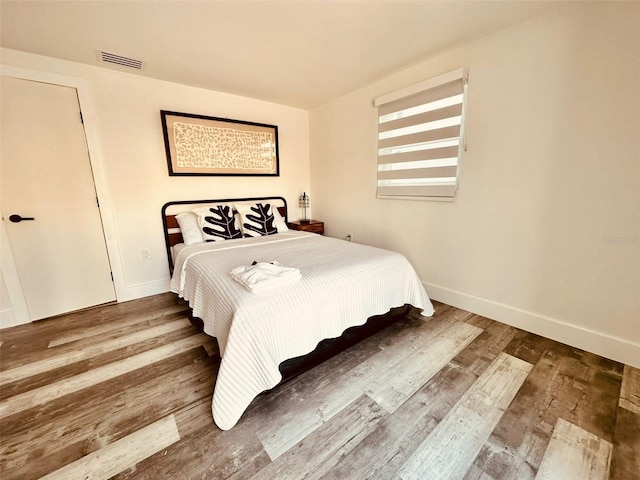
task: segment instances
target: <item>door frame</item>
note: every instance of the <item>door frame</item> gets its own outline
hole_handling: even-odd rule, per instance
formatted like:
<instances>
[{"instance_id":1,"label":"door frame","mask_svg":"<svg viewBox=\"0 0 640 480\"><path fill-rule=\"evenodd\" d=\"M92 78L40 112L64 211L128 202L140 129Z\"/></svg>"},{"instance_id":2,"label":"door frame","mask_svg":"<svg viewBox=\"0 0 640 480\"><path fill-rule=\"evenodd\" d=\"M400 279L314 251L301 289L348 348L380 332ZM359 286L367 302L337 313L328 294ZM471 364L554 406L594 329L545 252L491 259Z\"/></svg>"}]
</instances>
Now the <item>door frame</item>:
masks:
<instances>
[{"instance_id":1,"label":"door frame","mask_svg":"<svg viewBox=\"0 0 640 480\"><path fill-rule=\"evenodd\" d=\"M120 248L117 240L111 195L108 186L106 171L102 152L95 107L90 83L86 79L25 68L0 64L0 76L3 76L73 88L76 90L83 120L83 124L93 179L99 203L99 212L105 239L106 248L112 271L116 301L124 297L125 291L124 273L121 262ZM13 324L17 325L31 322L24 297L10 245L6 241L6 232L3 224L0 232L2 245L0 261L0 267L14 315Z\"/></svg>"}]
</instances>

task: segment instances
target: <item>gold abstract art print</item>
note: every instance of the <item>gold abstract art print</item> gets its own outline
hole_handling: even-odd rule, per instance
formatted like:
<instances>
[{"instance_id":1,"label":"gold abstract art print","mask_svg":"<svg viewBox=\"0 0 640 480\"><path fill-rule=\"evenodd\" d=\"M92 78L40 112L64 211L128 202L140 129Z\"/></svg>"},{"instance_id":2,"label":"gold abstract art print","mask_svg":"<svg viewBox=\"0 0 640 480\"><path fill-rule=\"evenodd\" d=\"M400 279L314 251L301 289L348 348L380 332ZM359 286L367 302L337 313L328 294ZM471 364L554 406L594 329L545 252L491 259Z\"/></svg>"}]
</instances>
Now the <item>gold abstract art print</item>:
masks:
<instances>
[{"instance_id":1,"label":"gold abstract art print","mask_svg":"<svg viewBox=\"0 0 640 480\"><path fill-rule=\"evenodd\" d=\"M166 111L162 110L161 116L169 171L169 175L226 175L279 176L278 141L277 126L236 120Z\"/></svg>"}]
</instances>

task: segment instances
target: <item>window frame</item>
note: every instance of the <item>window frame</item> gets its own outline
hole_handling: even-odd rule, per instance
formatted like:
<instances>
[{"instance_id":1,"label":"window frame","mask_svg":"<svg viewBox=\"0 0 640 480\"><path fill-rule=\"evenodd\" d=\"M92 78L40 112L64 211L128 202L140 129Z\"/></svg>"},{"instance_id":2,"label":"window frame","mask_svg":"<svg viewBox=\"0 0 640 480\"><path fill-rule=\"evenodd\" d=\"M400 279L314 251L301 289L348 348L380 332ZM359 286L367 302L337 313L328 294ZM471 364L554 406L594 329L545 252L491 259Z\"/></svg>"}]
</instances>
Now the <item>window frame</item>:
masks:
<instances>
[{"instance_id":1,"label":"window frame","mask_svg":"<svg viewBox=\"0 0 640 480\"><path fill-rule=\"evenodd\" d=\"M465 123L468 85L468 69L463 67L454 70L375 98L374 102L377 112L376 198L447 201L453 201L459 188L462 157L466 147ZM393 154L381 154L382 151L391 149L394 143L398 143L400 152L396 158L387 158L398 162L382 162L382 158ZM400 115L392 119L381 122L382 118L392 116L400 112L417 108L419 112L404 116ZM396 185L387 186L387 192L381 194L381 181L396 180ZM411 136L416 143L402 143L402 137ZM388 193L389 190L400 192L405 188L401 183L405 183L407 193ZM387 124L392 122L401 126L390 128ZM411 132L412 128L416 133L402 134L401 130ZM457 146L456 156L452 154L453 146ZM426 177L419 177L421 172L426 173ZM387 164L392 168L381 168ZM407 175L403 175L401 171L406 171ZM457 130L457 135L450 135ZM432 95L436 100L430 101ZM414 193L422 191L426 193ZM459 127L457 122L459 116Z\"/></svg>"}]
</instances>

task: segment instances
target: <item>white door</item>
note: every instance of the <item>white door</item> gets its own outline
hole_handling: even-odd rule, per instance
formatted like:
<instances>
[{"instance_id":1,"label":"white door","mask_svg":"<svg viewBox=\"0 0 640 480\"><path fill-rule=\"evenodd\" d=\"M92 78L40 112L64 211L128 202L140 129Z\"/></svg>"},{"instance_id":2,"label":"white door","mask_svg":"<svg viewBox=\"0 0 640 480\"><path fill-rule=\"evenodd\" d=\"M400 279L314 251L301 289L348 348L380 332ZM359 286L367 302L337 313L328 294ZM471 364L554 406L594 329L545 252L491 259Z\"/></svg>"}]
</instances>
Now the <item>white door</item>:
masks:
<instances>
[{"instance_id":1,"label":"white door","mask_svg":"<svg viewBox=\"0 0 640 480\"><path fill-rule=\"evenodd\" d=\"M112 301L116 298L84 133L76 89L2 76L0 83L0 203L6 230L31 320L36 320Z\"/></svg>"}]
</instances>

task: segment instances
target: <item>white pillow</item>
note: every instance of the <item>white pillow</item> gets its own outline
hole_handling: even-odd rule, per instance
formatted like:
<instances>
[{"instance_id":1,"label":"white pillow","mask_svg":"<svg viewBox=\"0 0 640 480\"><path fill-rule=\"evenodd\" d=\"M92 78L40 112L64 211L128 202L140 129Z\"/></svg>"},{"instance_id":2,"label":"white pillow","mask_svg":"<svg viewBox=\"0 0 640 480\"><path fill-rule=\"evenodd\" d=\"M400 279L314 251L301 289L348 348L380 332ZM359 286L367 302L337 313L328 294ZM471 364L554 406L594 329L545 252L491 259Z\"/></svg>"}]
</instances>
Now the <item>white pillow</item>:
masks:
<instances>
[{"instance_id":1,"label":"white pillow","mask_svg":"<svg viewBox=\"0 0 640 480\"><path fill-rule=\"evenodd\" d=\"M222 205L216 205L194 209L193 212L197 217L198 224L205 242L206 241L219 241L242 238L242 231L231 206Z\"/></svg>"},{"instance_id":2,"label":"white pillow","mask_svg":"<svg viewBox=\"0 0 640 480\"><path fill-rule=\"evenodd\" d=\"M179 214L175 217L180 228L183 239L185 245L191 245L205 242L199 225L197 216L193 213L189 212Z\"/></svg>"},{"instance_id":3,"label":"white pillow","mask_svg":"<svg viewBox=\"0 0 640 480\"><path fill-rule=\"evenodd\" d=\"M289 231L289 229L283 217L276 206L272 204L270 204L269 214L274 214L274 225L276 228L278 233ZM238 211L239 206L242 210L244 206L245 207L255 205L253 204L237 204L233 206L237 210L236 217L238 224L242 226L243 223L241 215ZM250 232L244 232L250 236Z\"/></svg>"},{"instance_id":4,"label":"white pillow","mask_svg":"<svg viewBox=\"0 0 640 480\"><path fill-rule=\"evenodd\" d=\"M277 229L278 233L280 233L288 231L289 229L284 219L280 213L277 207L276 207L272 205L271 210L274 215L274 223Z\"/></svg>"},{"instance_id":5,"label":"white pillow","mask_svg":"<svg viewBox=\"0 0 640 480\"><path fill-rule=\"evenodd\" d=\"M241 230L243 238L244 237L245 237L242 227L242 219L240 214L235 210L235 205L234 208L234 216L236 224L237 227Z\"/></svg>"},{"instance_id":6,"label":"white pillow","mask_svg":"<svg viewBox=\"0 0 640 480\"><path fill-rule=\"evenodd\" d=\"M255 204L236 204L235 207L241 218L241 226L245 237L257 237L279 233L275 223L275 217L272 205L268 203L257 203Z\"/></svg>"}]
</instances>

